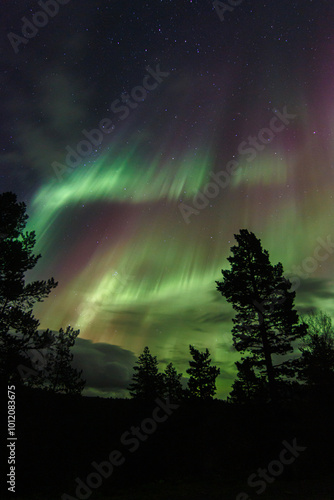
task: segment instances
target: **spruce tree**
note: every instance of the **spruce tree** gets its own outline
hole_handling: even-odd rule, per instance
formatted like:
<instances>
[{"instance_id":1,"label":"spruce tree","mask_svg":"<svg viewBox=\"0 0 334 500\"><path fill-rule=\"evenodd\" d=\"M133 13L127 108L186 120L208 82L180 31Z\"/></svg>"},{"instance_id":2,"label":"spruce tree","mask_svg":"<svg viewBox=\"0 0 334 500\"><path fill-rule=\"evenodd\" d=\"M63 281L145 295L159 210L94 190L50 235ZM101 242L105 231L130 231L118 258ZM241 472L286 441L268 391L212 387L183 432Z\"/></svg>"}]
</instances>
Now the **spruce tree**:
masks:
<instances>
[{"instance_id":1,"label":"spruce tree","mask_svg":"<svg viewBox=\"0 0 334 500\"><path fill-rule=\"evenodd\" d=\"M202 399L212 399L216 391L216 380L221 370L215 366L211 366L211 360L209 350L207 349L202 353L191 345L189 347L193 360L189 362L190 368L185 371L190 375L188 383L189 396L192 397Z\"/></svg>"},{"instance_id":2,"label":"spruce tree","mask_svg":"<svg viewBox=\"0 0 334 500\"><path fill-rule=\"evenodd\" d=\"M158 364L157 357L151 355L149 347L145 346L143 353L139 357L137 363L138 366L134 366L134 373L132 377L132 381L128 388L132 397L136 399L151 401L158 397L162 397L164 392L164 386L163 375L158 372Z\"/></svg>"},{"instance_id":3,"label":"spruce tree","mask_svg":"<svg viewBox=\"0 0 334 500\"><path fill-rule=\"evenodd\" d=\"M175 368L172 363L169 363L166 368L163 375L164 387L165 395L166 399L168 397L172 400L178 401L184 397L184 393L180 379L181 381L182 374L178 374Z\"/></svg>"}]
</instances>

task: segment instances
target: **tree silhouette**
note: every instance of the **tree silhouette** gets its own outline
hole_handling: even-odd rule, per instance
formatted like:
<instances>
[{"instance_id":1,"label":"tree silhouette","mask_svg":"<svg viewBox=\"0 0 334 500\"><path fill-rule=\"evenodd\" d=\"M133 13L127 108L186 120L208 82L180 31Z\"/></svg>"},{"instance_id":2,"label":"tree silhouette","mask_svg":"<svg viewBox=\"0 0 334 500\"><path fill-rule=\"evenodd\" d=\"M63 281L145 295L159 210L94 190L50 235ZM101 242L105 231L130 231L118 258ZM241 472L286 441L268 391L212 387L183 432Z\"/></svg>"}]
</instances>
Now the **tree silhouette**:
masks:
<instances>
[{"instance_id":1,"label":"tree silhouette","mask_svg":"<svg viewBox=\"0 0 334 500\"><path fill-rule=\"evenodd\" d=\"M1 383L13 382L20 384L50 388L52 382L41 376L41 367L34 368L32 358L36 357L36 353L50 346L54 339L54 335L48 330L42 332L38 330L39 322L33 315L33 307L35 303L43 301L57 285L53 278L43 281L35 281L31 283L25 283L25 273L34 268L41 256L32 254L36 240L35 231L24 232L28 217L25 204L17 202L17 198L14 193L8 192L0 195L0 334L0 375ZM74 389L74 373L68 365L68 379L63 378L63 384L68 384ZM58 340L53 347L56 353L54 360L61 355L61 344ZM70 356L66 359L70 364ZM61 329L59 336L63 335ZM82 385L82 380L78 387Z\"/></svg>"},{"instance_id":2,"label":"tree silhouette","mask_svg":"<svg viewBox=\"0 0 334 500\"><path fill-rule=\"evenodd\" d=\"M238 369L237 378L233 384L228 400L233 403L252 403L266 401L268 398L268 385L264 376L258 375L255 373L253 363L250 358L246 357L240 362L235 362Z\"/></svg>"},{"instance_id":3,"label":"tree silhouette","mask_svg":"<svg viewBox=\"0 0 334 500\"><path fill-rule=\"evenodd\" d=\"M158 362L156 356L152 356L148 347L146 346L143 352L139 357L136 363L139 366L134 366L134 373L132 377L132 382L128 388L132 397L136 399L149 400L153 400L157 397L162 396L164 392L164 384L163 375L158 372Z\"/></svg>"},{"instance_id":4,"label":"tree silhouette","mask_svg":"<svg viewBox=\"0 0 334 500\"><path fill-rule=\"evenodd\" d=\"M308 326L308 334L305 338L303 344L300 348L302 355L299 360L299 369L298 378L305 383L317 391L319 391L324 395L334 395L334 330L331 318L323 312L316 314L308 315L306 319Z\"/></svg>"},{"instance_id":5,"label":"tree silhouette","mask_svg":"<svg viewBox=\"0 0 334 500\"><path fill-rule=\"evenodd\" d=\"M80 394L85 386L85 381L81 379L82 372L77 370L71 366L73 355L70 351L70 348L74 346L76 339L80 332L79 330L74 331L72 327L67 327L65 332L61 327L58 334L54 335L54 342L49 356L48 356L46 368L47 373L46 376L49 388L53 391L58 392L76 394Z\"/></svg>"},{"instance_id":6,"label":"tree silhouette","mask_svg":"<svg viewBox=\"0 0 334 500\"><path fill-rule=\"evenodd\" d=\"M285 355L293 351L292 342L305 336L307 325L298 323L300 318L294 308L295 292L290 292L291 284L283 275L283 267L281 263L274 265L270 263L268 251L262 249L261 241L251 232L242 228L239 235L234 235L239 245L231 247L232 255L228 259L231 265L231 270L222 270L223 282L216 281L218 291L231 303L236 312L232 331L234 346L241 353L247 351L253 366L259 369L260 374L265 373L268 379L271 401L277 401L277 382L284 377L294 377L296 368L292 361L284 361L273 365L273 355Z\"/></svg>"},{"instance_id":7,"label":"tree silhouette","mask_svg":"<svg viewBox=\"0 0 334 500\"><path fill-rule=\"evenodd\" d=\"M172 363L169 363L166 368L163 375L164 387L165 393L165 397L169 397L172 401L173 400L177 401L183 398L184 392L180 381L183 374L178 374L175 368Z\"/></svg>"},{"instance_id":8,"label":"tree silhouette","mask_svg":"<svg viewBox=\"0 0 334 500\"><path fill-rule=\"evenodd\" d=\"M203 399L212 399L216 391L216 384L215 386L216 379L220 372L220 369L215 366L211 366L211 362L209 350L207 349L202 353L191 345L189 345L190 351L194 361L189 361L190 368L185 371L190 375L188 383L189 395L192 397Z\"/></svg>"}]
</instances>

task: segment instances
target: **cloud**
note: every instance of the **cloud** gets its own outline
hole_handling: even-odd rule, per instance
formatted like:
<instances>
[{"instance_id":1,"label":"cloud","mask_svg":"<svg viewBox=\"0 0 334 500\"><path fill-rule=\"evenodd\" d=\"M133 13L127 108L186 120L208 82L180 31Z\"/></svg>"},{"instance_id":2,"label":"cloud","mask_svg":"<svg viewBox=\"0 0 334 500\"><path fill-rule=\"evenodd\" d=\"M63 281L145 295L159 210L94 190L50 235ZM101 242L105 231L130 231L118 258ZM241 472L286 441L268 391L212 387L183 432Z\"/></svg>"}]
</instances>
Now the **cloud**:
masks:
<instances>
[{"instance_id":1,"label":"cloud","mask_svg":"<svg viewBox=\"0 0 334 500\"><path fill-rule=\"evenodd\" d=\"M130 382L134 365L137 359L134 353L118 346L106 343L94 343L90 340L78 338L72 350L74 357L73 364L76 369L83 370L83 377L86 381L86 386L82 395L99 396L105 396L124 397L128 395L127 388Z\"/></svg>"},{"instance_id":2,"label":"cloud","mask_svg":"<svg viewBox=\"0 0 334 500\"><path fill-rule=\"evenodd\" d=\"M316 297L323 299L333 299L334 295L333 288L332 289L333 282L325 278L309 278L305 279L301 279L300 287L296 291L296 297L301 296L304 298L306 297L310 299L311 296Z\"/></svg>"}]
</instances>

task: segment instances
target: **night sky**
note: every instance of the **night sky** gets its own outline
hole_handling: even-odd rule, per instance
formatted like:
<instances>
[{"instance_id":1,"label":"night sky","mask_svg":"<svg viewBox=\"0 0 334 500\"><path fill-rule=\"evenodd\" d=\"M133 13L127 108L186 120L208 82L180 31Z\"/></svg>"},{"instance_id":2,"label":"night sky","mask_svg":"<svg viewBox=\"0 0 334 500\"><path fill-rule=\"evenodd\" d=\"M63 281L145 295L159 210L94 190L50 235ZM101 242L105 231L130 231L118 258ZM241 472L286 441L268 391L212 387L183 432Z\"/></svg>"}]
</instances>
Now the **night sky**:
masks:
<instances>
[{"instance_id":1,"label":"night sky","mask_svg":"<svg viewBox=\"0 0 334 500\"><path fill-rule=\"evenodd\" d=\"M132 365L147 344L164 369L170 360L184 376L190 357L188 345L210 350L214 363L221 369L217 396L225 398L235 377L235 362L241 356L232 349L232 309L216 290L215 280L219 280L236 234L242 227L254 232L269 252L272 263L282 262L286 274L293 277L297 309L302 314L319 307L334 317L334 227L333 223L334 151L332 129L334 122L334 71L333 2L324 0L244 1L219 16L210 0L136 1L61 0L47 14L33 18L41 28L27 27L36 12L44 11L37 2L12 0L2 4L1 21L1 192L12 190L26 203L30 217L27 229L37 231L36 251L43 255L28 280L54 277L60 284L47 299L34 310L43 328L57 329L71 325L81 332L74 349L76 366L83 367L87 385L84 394L126 396Z\"/></svg>"}]
</instances>

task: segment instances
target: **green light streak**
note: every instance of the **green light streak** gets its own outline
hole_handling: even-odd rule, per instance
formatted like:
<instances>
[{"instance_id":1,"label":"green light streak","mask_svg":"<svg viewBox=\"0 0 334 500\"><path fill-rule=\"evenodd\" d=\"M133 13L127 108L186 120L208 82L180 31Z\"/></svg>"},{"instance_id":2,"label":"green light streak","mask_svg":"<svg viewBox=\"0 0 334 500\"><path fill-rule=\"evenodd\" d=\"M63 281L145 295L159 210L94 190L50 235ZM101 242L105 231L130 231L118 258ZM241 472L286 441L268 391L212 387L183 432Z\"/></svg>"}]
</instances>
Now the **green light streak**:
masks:
<instances>
[{"instance_id":1,"label":"green light streak","mask_svg":"<svg viewBox=\"0 0 334 500\"><path fill-rule=\"evenodd\" d=\"M288 171L286 163L277 158L275 160L272 156L268 157L262 155L260 156L249 163L243 161L236 170L231 178L231 186L235 187L244 184L249 186L260 185L258 186L283 185L287 182L288 176Z\"/></svg>"},{"instance_id":2,"label":"green light streak","mask_svg":"<svg viewBox=\"0 0 334 500\"><path fill-rule=\"evenodd\" d=\"M92 166L79 167L71 172L60 182L53 179L38 190L32 201L32 214L29 221L29 230L36 229L40 238L44 237L62 210L77 204L98 201L105 201L131 204L153 202L163 199L176 201L185 194L193 195L201 189L208 177L208 173L211 167L209 154L196 158L185 155L177 161L162 162L158 154L149 165L137 156L136 148L125 156L110 160L111 153L97 160Z\"/></svg>"}]
</instances>

